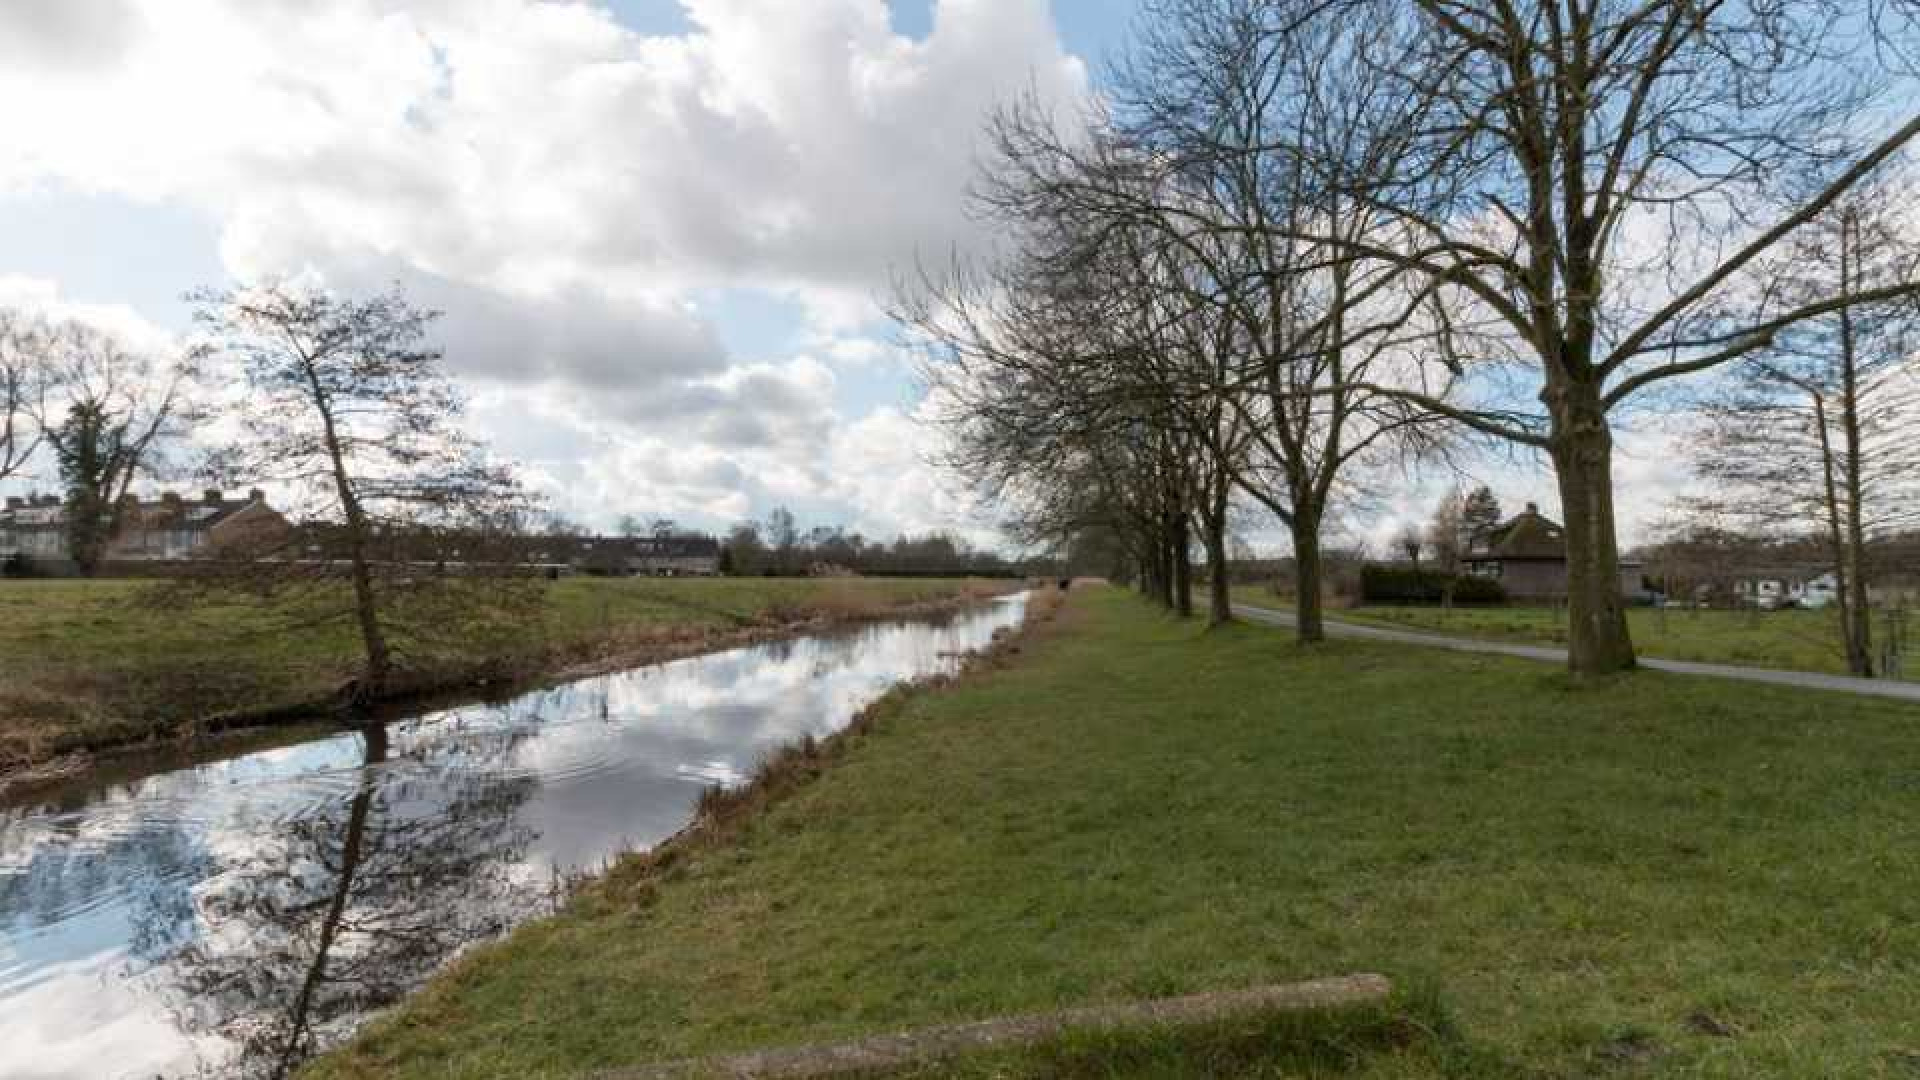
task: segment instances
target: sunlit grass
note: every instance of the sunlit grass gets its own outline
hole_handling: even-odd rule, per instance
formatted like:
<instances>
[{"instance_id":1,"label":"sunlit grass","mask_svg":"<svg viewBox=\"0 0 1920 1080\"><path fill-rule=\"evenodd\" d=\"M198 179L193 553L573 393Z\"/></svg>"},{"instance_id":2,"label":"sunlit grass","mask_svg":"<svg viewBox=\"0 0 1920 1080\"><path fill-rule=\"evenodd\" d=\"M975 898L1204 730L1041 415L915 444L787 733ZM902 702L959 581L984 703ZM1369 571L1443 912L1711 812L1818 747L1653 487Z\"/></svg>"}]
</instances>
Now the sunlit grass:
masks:
<instances>
[{"instance_id":1,"label":"sunlit grass","mask_svg":"<svg viewBox=\"0 0 1920 1080\"><path fill-rule=\"evenodd\" d=\"M1906 1075L1920 1046L1920 711L1903 705L1646 673L1576 685L1541 664L1345 641L1301 651L1280 631L1247 624L1213 632L1166 618L1116 589L1078 599L1070 630L1028 645L1018 663L908 703L728 846L691 855L657 878L618 873L567 912L476 954L314 1074L323 1077L561 1076L596 1067L825 1040L1012 1013L1363 971L1381 971L1412 990L1401 1039L1351 1039L1340 1054L1299 1056L1277 1043L1247 1059L1176 1039L1060 1062L1017 1054L961 1075L1489 1077Z\"/></svg>"}]
</instances>

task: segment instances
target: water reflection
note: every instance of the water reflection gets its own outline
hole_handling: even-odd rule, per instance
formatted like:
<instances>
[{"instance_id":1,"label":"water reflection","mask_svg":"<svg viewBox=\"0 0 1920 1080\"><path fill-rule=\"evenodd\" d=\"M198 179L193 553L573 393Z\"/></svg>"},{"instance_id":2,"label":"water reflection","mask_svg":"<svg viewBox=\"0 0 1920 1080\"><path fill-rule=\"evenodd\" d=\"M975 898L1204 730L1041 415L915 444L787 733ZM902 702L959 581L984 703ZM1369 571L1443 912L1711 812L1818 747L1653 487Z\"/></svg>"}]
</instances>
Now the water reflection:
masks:
<instances>
[{"instance_id":1,"label":"water reflection","mask_svg":"<svg viewBox=\"0 0 1920 1080\"><path fill-rule=\"evenodd\" d=\"M487 741L453 741L436 733L404 739L396 761L389 731L376 727L361 734L362 758L353 795L283 823L275 835L226 861L194 890L190 903L178 892L156 892L136 915L131 976L147 968L156 975L155 990L182 1033L217 1037L227 1045L226 1057L206 1066L211 1075L279 1079L356 1017L394 1002L467 942L497 934L535 910L539 886L514 871L535 834L515 817L539 784L537 776L506 771L523 733Z\"/></svg>"},{"instance_id":2,"label":"water reflection","mask_svg":"<svg viewBox=\"0 0 1920 1080\"><path fill-rule=\"evenodd\" d=\"M772 749L805 735L826 736L896 681L942 670L1020 617L1018 598L952 620L894 624L728 653L552 688L500 705L453 709L406 722L139 776L97 777L0 811L0 1076L34 1078L218 1075L277 1077L413 987L463 945L495 934L543 905L555 874L592 867L623 847L651 845L681 826L703 785L739 781Z\"/></svg>"}]
</instances>

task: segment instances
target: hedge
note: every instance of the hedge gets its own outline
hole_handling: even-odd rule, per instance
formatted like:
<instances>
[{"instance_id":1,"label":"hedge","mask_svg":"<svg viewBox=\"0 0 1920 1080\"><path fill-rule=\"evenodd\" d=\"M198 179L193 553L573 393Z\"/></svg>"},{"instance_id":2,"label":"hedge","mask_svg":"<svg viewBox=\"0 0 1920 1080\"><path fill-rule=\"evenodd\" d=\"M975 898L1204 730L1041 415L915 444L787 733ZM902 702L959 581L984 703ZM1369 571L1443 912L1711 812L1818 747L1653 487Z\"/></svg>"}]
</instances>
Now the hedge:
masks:
<instances>
[{"instance_id":1,"label":"hedge","mask_svg":"<svg viewBox=\"0 0 1920 1080\"><path fill-rule=\"evenodd\" d=\"M1453 604L1465 606L1492 606L1506 604L1507 596L1503 587L1496 580L1465 575L1453 575L1389 566L1367 565L1361 571L1361 599L1363 604L1426 606L1443 604L1450 584Z\"/></svg>"}]
</instances>

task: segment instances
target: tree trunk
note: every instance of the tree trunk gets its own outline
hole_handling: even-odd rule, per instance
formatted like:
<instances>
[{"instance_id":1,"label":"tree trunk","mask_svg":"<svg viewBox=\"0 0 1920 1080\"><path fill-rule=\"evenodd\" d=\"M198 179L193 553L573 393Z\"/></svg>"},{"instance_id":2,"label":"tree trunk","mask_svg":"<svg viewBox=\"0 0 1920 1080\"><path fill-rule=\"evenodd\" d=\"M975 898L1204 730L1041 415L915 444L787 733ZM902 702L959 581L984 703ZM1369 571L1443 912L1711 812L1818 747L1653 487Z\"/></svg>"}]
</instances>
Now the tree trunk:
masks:
<instances>
[{"instance_id":1,"label":"tree trunk","mask_svg":"<svg viewBox=\"0 0 1920 1080\"><path fill-rule=\"evenodd\" d=\"M1225 513L1211 514L1204 524L1204 543L1207 555L1209 579L1209 626L1219 626L1232 621L1232 615L1225 532Z\"/></svg>"},{"instance_id":2,"label":"tree trunk","mask_svg":"<svg viewBox=\"0 0 1920 1080\"><path fill-rule=\"evenodd\" d=\"M326 979L327 965L354 890L363 853L378 778L373 771L389 759L389 733L383 724L362 727L363 757L358 791L351 803L340 850L339 877L327 900L314 940L314 952L297 994L288 1011L290 1027L284 1034L277 1062L271 1073L275 1078L287 1076L312 1050L310 1014L315 997Z\"/></svg>"},{"instance_id":3,"label":"tree trunk","mask_svg":"<svg viewBox=\"0 0 1920 1080\"><path fill-rule=\"evenodd\" d=\"M87 493L70 499L67 507L69 554L80 577L89 579L96 576L104 555L106 527L104 523L105 514L96 497Z\"/></svg>"},{"instance_id":4,"label":"tree trunk","mask_svg":"<svg viewBox=\"0 0 1920 1080\"><path fill-rule=\"evenodd\" d=\"M1322 597L1322 563L1318 513L1295 511L1291 529L1295 559L1296 617L1296 639L1301 644L1319 643L1325 639Z\"/></svg>"},{"instance_id":5,"label":"tree trunk","mask_svg":"<svg viewBox=\"0 0 1920 1080\"><path fill-rule=\"evenodd\" d=\"M1167 557L1173 558L1173 610L1183 619L1192 619L1194 615L1194 562L1188 555L1187 515L1182 513L1173 519L1173 529L1167 545Z\"/></svg>"},{"instance_id":6,"label":"tree trunk","mask_svg":"<svg viewBox=\"0 0 1920 1080\"><path fill-rule=\"evenodd\" d=\"M1866 581L1862 444L1857 353L1851 308L1840 309L1842 384L1842 432L1845 443L1844 474L1846 494L1844 547L1835 571L1846 594L1841 616L1849 622L1843 631L1850 673L1867 678L1875 674L1871 646L1871 615ZM1842 247L1842 284L1844 290L1851 276L1850 253L1854 230L1851 216L1843 222Z\"/></svg>"},{"instance_id":7,"label":"tree trunk","mask_svg":"<svg viewBox=\"0 0 1920 1080\"><path fill-rule=\"evenodd\" d=\"M323 434L347 532L356 618L361 634L366 667L354 697L361 703L372 701L384 693L391 674L391 653L380 622L370 563L371 526L349 474L328 397L309 365L308 373L314 403L323 422Z\"/></svg>"},{"instance_id":8,"label":"tree trunk","mask_svg":"<svg viewBox=\"0 0 1920 1080\"><path fill-rule=\"evenodd\" d=\"M391 654L378 616L376 596L373 588L371 571L361 546L357 544L351 572L355 599L356 617L361 633L366 663L364 676L356 695L363 702L373 700L385 691L391 672Z\"/></svg>"},{"instance_id":9,"label":"tree trunk","mask_svg":"<svg viewBox=\"0 0 1920 1080\"><path fill-rule=\"evenodd\" d=\"M1567 560L1569 670L1579 676L1600 676L1632 669L1636 663L1621 592L1611 473L1612 436L1596 386L1577 383L1546 394L1554 425L1549 447L1561 495Z\"/></svg>"}]
</instances>

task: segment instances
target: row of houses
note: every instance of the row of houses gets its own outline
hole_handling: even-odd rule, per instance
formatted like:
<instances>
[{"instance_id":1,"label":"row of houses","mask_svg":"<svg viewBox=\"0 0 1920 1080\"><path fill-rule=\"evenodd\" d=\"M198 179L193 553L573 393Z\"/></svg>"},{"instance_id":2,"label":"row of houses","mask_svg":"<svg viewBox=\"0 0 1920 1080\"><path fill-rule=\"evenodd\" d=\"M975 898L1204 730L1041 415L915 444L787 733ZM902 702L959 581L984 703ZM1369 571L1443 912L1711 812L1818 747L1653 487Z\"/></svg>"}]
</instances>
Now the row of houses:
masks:
<instances>
[{"instance_id":1,"label":"row of houses","mask_svg":"<svg viewBox=\"0 0 1920 1080\"><path fill-rule=\"evenodd\" d=\"M109 563L131 564L190 561L209 558L267 533L283 535L293 528L258 489L238 498L210 489L195 499L170 492L146 499L129 495L121 501L118 527L104 555ZM512 554L497 556L531 563L551 573L657 576L713 576L721 570L720 541L698 533L631 537L540 536L512 542ZM0 562L24 557L48 572L58 572L69 558L68 506L58 495L10 496L0 514ZM424 551L407 541L393 558L426 561L458 561L458 550ZM330 546L323 533L313 537L306 557L323 557Z\"/></svg>"},{"instance_id":2,"label":"row of houses","mask_svg":"<svg viewBox=\"0 0 1920 1080\"><path fill-rule=\"evenodd\" d=\"M172 492L145 500L129 494L121 500L119 527L109 541L105 558L116 561L163 561L201 558L229 543L266 529L285 530L290 527L284 517L268 505L263 492L255 490L235 499L218 490L208 490L195 500ZM9 497L0 516L0 558L18 556L47 561L63 560L68 555L68 507L58 495Z\"/></svg>"},{"instance_id":3,"label":"row of houses","mask_svg":"<svg viewBox=\"0 0 1920 1080\"><path fill-rule=\"evenodd\" d=\"M1519 602L1561 602L1567 597L1568 568L1563 527L1542 515L1536 505L1529 503L1523 512L1475 540L1462 562L1466 574L1499 581L1509 599ZM1783 566L1745 566L1732 575L1729 590L1735 603L1767 610L1786 608L1822 609L1838 602L1838 577L1829 567ZM1620 559L1619 584L1622 596L1630 601L1649 602L1663 597L1650 581L1646 561L1631 556ZM1697 585L1698 595L1676 598L1703 604L1716 599L1707 585Z\"/></svg>"}]
</instances>

